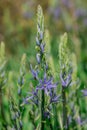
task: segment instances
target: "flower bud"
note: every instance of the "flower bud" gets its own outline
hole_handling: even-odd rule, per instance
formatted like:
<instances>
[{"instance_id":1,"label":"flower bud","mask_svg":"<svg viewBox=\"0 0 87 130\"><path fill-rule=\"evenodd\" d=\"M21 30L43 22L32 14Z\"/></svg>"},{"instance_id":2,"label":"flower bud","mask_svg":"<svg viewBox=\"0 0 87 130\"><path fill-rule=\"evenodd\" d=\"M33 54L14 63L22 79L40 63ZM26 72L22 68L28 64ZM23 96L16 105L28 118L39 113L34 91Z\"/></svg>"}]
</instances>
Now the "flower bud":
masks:
<instances>
[{"instance_id":1,"label":"flower bud","mask_svg":"<svg viewBox=\"0 0 87 130\"><path fill-rule=\"evenodd\" d=\"M36 58L39 65L40 63L40 56L39 52L36 56Z\"/></svg>"}]
</instances>

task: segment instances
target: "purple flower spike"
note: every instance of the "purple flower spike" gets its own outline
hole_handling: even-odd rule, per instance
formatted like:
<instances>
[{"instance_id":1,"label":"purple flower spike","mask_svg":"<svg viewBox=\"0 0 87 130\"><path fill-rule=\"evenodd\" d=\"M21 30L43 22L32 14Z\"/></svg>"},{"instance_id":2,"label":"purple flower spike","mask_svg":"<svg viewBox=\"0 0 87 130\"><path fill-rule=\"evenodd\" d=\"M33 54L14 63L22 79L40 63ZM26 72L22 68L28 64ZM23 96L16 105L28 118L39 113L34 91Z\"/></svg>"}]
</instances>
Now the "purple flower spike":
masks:
<instances>
[{"instance_id":1,"label":"purple flower spike","mask_svg":"<svg viewBox=\"0 0 87 130\"><path fill-rule=\"evenodd\" d=\"M71 75L70 74L65 78L67 79L64 79L61 73L60 77L62 86L64 87L68 87L68 86L71 82Z\"/></svg>"},{"instance_id":2,"label":"purple flower spike","mask_svg":"<svg viewBox=\"0 0 87 130\"><path fill-rule=\"evenodd\" d=\"M87 89L83 90L82 91L83 95L86 96L87 96Z\"/></svg>"}]
</instances>

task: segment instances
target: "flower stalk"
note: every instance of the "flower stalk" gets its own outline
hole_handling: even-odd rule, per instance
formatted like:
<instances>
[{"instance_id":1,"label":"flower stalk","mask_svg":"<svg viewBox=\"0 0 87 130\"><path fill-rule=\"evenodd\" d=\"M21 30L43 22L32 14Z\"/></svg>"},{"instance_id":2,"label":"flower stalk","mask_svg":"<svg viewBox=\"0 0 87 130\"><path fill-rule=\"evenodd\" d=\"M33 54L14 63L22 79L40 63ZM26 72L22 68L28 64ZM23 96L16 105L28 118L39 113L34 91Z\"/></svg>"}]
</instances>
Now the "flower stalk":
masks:
<instances>
[{"instance_id":1,"label":"flower stalk","mask_svg":"<svg viewBox=\"0 0 87 130\"><path fill-rule=\"evenodd\" d=\"M45 122L44 113L44 107L45 103L44 105L45 101L44 90L42 90L42 95L41 108L41 130L44 130L45 125L44 127Z\"/></svg>"},{"instance_id":2,"label":"flower stalk","mask_svg":"<svg viewBox=\"0 0 87 130\"><path fill-rule=\"evenodd\" d=\"M7 82L5 70L6 63L5 54L5 44L2 42L1 41L0 48L0 108L1 112L0 110L0 116L2 120L2 127L6 129L7 130L7 123L4 111L3 97L3 90L4 86L6 83Z\"/></svg>"},{"instance_id":3,"label":"flower stalk","mask_svg":"<svg viewBox=\"0 0 87 130\"><path fill-rule=\"evenodd\" d=\"M63 106L63 130L68 130L68 121L67 112L67 108L66 95L65 89L62 87L62 94Z\"/></svg>"},{"instance_id":4,"label":"flower stalk","mask_svg":"<svg viewBox=\"0 0 87 130\"><path fill-rule=\"evenodd\" d=\"M69 128L68 121L68 114L67 105L68 107L67 100L67 95L66 97L67 91L65 90L67 90L71 82L71 74L69 74L70 64L69 57L68 56L67 41L68 40L67 33L65 33L61 38L59 48L59 54L60 68L60 76L62 91L62 106L63 112L62 110L63 118L63 130L68 130L69 129L68 126Z\"/></svg>"}]
</instances>

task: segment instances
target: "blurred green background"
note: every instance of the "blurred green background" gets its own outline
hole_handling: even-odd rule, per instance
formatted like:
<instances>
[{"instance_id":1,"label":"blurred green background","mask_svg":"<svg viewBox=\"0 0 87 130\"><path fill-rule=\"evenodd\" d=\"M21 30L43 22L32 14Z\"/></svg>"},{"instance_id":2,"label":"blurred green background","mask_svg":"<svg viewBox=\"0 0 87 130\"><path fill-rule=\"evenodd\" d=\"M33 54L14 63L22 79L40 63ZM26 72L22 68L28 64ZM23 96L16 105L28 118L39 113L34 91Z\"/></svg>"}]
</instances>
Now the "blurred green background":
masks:
<instances>
[{"instance_id":1,"label":"blurred green background","mask_svg":"<svg viewBox=\"0 0 87 130\"><path fill-rule=\"evenodd\" d=\"M48 29L50 34L51 48L52 55L55 62L55 67L57 62L58 64L57 58L58 60L58 47L60 35L64 33L64 32L68 32L69 38L69 44L71 52L75 52L77 57L78 69L78 77L80 78L81 82L81 86L83 89L85 85L86 87L87 82L86 77L87 79L87 0L81 1L83 0L0 0L0 42L4 40L6 47L6 56L8 60L7 70L13 70L18 71L19 69L20 63L20 59L23 53L27 53L28 61L34 63L35 61L35 42L37 27L37 19L36 21L37 15L37 7L39 3L42 6L44 14L45 20L45 28Z\"/></svg>"}]
</instances>

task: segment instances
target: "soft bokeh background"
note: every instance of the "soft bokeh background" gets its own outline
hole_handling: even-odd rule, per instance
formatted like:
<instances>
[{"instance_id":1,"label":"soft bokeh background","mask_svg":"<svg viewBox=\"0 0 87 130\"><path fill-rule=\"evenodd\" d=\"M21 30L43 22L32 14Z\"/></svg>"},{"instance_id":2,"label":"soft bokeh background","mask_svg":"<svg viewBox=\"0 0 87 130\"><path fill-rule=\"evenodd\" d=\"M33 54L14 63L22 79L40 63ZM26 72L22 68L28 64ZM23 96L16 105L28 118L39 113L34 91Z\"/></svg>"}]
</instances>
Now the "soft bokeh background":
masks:
<instances>
[{"instance_id":1,"label":"soft bokeh background","mask_svg":"<svg viewBox=\"0 0 87 130\"><path fill-rule=\"evenodd\" d=\"M87 33L87 0L82 1L82 0L32 0L0 0L0 41L4 41L6 46L6 56L9 62L8 61L7 69L9 70L13 70L17 71L19 70L20 60L21 57L24 52L26 53L28 57L28 61L34 63L35 61L35 40L37 28L36 27L37 22L36 18L37 10L37 5L39 4L42 6L44 14L45 20L45 28L49 30L50 34L51 48L52 54L56 65L58 53L58 47L59 39L60 35L64 33L64 32L68 32L69 38L69 44L71 51L75 52L77 57L78 67L78 77L80 78L81 82L81 87L84 88L87 84Z\"/></svg>"}]
</instances>

